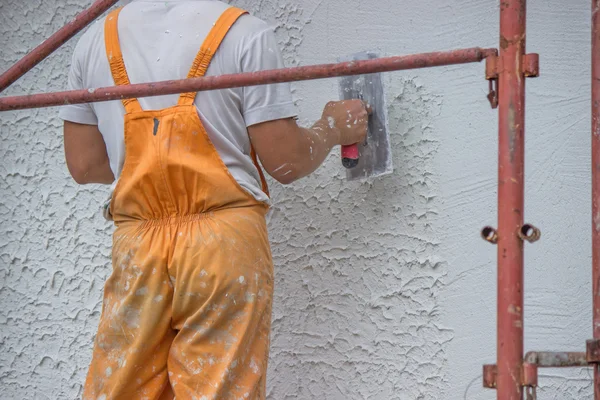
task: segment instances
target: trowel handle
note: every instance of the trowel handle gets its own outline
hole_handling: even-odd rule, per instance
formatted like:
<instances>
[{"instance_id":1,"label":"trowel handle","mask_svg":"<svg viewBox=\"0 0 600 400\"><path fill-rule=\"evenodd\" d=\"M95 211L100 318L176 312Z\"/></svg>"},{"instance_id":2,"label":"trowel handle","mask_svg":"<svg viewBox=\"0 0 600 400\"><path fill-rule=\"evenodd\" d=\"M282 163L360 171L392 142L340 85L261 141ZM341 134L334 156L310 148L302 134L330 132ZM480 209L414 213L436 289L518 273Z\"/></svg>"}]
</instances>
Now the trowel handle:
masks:
<instances>
[{"instance_id":1,"label":"trowel handle","mask_svg":"<svg viewBox=\"0 0 600 400\"><path fill-rule=\"evenodd\" d=\"M345 168L349 169L353 168L357 166L359 161L359 148L357 143L352 145L342 146L341 157L342 155L342 163Z\"/></svg>"}]
</instances>

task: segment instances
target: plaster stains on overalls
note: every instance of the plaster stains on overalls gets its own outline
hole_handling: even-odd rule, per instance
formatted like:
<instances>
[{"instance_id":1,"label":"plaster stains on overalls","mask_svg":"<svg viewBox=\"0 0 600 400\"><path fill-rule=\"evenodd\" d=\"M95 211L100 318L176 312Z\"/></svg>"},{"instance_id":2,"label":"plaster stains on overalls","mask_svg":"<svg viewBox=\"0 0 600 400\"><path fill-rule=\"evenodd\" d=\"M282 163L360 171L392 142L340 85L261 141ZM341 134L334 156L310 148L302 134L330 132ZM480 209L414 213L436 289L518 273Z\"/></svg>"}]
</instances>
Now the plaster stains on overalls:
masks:
<instances>
[{"instance_id":1,"label":"plaster stains on overalls","mask_svg":"<svg viewBox=\"0 0 600 400\"><path fill-rule=\"evenodd\" d=\"M125 100L125 135L126 157L123 171L113 195L111 210L116 226L113 250L113 273L106 283L101 320L83 396L85 400L188 399L217 400L264 399L269 342L273 283L273 270L265 220L267 206L242 189L229 172L210 140L194 105L195 93L185 93L174 107L158 111L143 111L137 99ZM222 15L205 41L193 65L189 77L203 77L215 52L231 27L244 11L232 7ZM106 47L116 85L129 84L118 40L118 10L109 15L106 22Z\"/></svg>"}]
</instances>

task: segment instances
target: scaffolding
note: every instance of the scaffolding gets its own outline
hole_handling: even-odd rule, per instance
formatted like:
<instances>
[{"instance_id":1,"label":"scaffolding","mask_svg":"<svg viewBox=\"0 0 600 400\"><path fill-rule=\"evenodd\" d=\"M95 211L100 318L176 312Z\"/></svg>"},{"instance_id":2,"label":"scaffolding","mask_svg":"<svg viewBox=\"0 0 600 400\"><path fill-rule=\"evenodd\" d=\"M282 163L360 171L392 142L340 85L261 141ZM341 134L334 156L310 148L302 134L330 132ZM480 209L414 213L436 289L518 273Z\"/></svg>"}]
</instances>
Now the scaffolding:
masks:
<instances>
[{"instance_id":1,"label":"scaffolding","mask_svg":"<svg viewBox=\"0 0 600 400\"><path fill-rule=\"evenodd\" d=\"M594 367L594 399L600 400L600 12L600 0L592 0L592 227L593 337L582 352L530 352L524 355L523 343L524 273L523 248L525 242L536 242L540 237L540 231L533 225L524 223L524 174L525 78L539 76L539 55L526 53L526 0L503 0L500 4L500 33L499 50L493 49L472 48L441 52L382 58L371 60L319 65L249 73L139 84L124 86L0 98L0 111L14 110L114 100L287 82L442 66L486 61L485 76L489 83L488 99L492 107L498 109L499 124L498 175L498 228L486 227L480 232L484 239L497 246L497 364L483 366L483 386L497 390L497 398L501 400L522 400L525 393L528 400L535 399L539 368L574 367ZM97 0L92 5L0 76L0 93L115 4L119 0Z\"/></svg>"}]
</instances>

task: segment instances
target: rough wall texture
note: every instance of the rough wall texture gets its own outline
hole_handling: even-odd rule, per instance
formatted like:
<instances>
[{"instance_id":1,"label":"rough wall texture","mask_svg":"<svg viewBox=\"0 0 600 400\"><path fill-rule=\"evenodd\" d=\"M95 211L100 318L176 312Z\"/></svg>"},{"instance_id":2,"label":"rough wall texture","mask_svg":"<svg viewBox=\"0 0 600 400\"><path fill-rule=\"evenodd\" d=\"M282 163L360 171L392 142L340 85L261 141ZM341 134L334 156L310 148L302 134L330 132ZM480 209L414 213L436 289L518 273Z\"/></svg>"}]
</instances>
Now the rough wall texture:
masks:
<instances>
[{"instance_id":1,"label":"rough wall texture","mask_svg":"<svg viewBox=\"0 0 600 400\"><path fill-rule=\"evenodd\" d=\"M495 249L477 238L480 227L495 221L496 115L486 103L483 64L386 75L396 174L370 183L345 183L336 153L314 176L286 188L274 185L275 207L269 218L277 274L269 389L270 399L493 399L494 393L480 388L481 364L495 361ZM98 187L77 188L68 178L62 154L61 124L54 109L0 114L0 216L0 379L3 399L76 399L80 392L100 311L101 289L110 269L110 228L96 211L106 189ZM544 241L527 248L526 348L581 350L591 331L589 268L589 8L587 2L532 0L529 7L528 49L542 54L542 77L528 83L527 160L527 220L543 228ZM334 61L337 55L366 50L395 54L474 46L497 46L498 3L473 0L452 0L441 5L435 0L361 2L357 0L241 0L232 2L275 24L288 66ZM0 2L2 71L90 3L84 0L7 0ZM74 40L7 91L13 94L63 89ZM543 371L539 397L551 399L591 399L590 372L584 371ZM315 120L323 103L337 96L336 81L318 81L293 85L303 122Z\"/></svg>"}]
</instances>

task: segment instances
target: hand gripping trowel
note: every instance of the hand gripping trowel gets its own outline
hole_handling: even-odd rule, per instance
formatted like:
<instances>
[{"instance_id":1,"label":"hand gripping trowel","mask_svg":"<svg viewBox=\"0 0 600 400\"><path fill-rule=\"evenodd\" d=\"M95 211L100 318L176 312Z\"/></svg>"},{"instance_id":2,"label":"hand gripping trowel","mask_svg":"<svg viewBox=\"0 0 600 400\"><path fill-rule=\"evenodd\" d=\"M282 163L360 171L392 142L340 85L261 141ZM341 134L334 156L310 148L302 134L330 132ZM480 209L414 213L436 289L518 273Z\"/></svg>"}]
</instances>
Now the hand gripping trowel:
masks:
<instances>
[{"instance_id":1,"label":"hand gripping trowel","mask_svg":"<svg viewBox=\"0 0 600 400\"><path fill-rule=\"evenodd\" d=\"M339 79L339 91L341 100L360 99L372 107L372 113L369 118L368 129L368 134L365 142L342 147L342 163L346 169L347 179L351 181L371 178L389 174L393 172L387 113L387 108L381 73L343 77ZM342 58L339 62L363 60L377 58L376 54L368 52L362 52Z\"/></svg>"}]
</instances>

